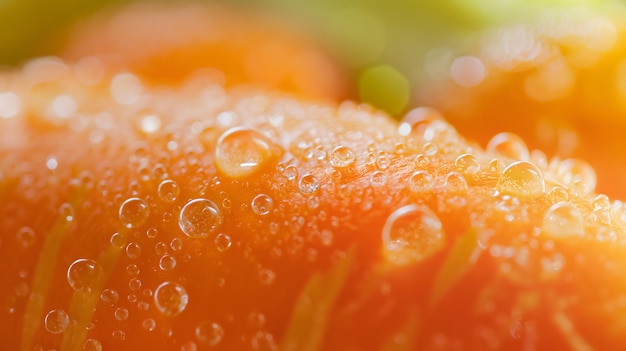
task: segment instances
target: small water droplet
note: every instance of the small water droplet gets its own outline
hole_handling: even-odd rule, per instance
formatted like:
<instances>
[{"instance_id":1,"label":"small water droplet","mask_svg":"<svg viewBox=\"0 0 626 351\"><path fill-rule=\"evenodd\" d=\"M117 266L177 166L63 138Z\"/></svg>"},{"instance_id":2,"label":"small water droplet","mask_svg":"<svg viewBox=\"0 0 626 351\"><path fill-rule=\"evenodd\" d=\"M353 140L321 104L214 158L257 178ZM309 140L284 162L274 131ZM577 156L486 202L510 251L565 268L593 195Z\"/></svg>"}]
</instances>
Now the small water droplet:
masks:
<instances>
[{"instance_id":1,"label":"small water droplet","mask_svg":"<svg viewBox=\"0 0 626 351\"><path fill-rule=\"evenodd\" d=\"M409 189L413 192L426 192L431 190L434 183L433 177L429 173L425 171L415 171L409 178Z\"/></svg>"},{"instance_id":2,"label":"small water droplet","mask_svg":"<svg viewBox=\"0 0 626 351\"><path fill-rule=\"evenodd\" d=\"M171 203L177 200L180 193L180 188L177 182L173 180L168 179L161 182L158 187L158 194L161 200L167 203Z\"/></svg>"},{"instance_id":3,"label":"small water droplet","mask_svg":"<svg viewBox=\"0 0 626 351\"><path fill-rule=\"evenodd\" d=\"M423 150L424 155L429 156L434 156L439 152L438 147L434 144L430 142L429 142L425 144L424 143Z\"/></svg>"},{"instance_id":4,"label":"small water droplet","mask_svg":"<svg viewBox=\"0 0 626 351\"><path fill-rule=\"evenodd\" d=\"M176 264L176 259L172 256L168 255L164 255L160 258L159 262L159 266L161 270L166 271L170 271L175 268Z\"/></svg>"},{"instance_id":5,"label":"small water droplet","mask_svg":"<svg viewBox=\"0 0 626 351\"><path fill-rule=\"evenodd\" d=\"M318 190L319 186L320 186L319 181L314 175L309 173L310 174L306 174L300 179L299 184L299 188L302 193L312 193Z\"/></svg>"},{"instance_id":6,"label":"small water droplet","mask_svg":"<svg viewBox=\"0 0 626 351\"><path fill-rule=\"evenodd\" d=\"M524 196L531 197L541 195L545 190L545 184L543 175L539 169L532 163L525 161L518 161L508 166L503 172L497 184L498 190L505 194L509 194L524 197Z\"/></svg>"},{"instance_id":7,"label":"small water droplet","mask_svg":"<svg viewBox=\"0 0 626 351\"><path fill-rule=\"evenodd\" d=\"M455 167L457 171L466 176L476 175L480 169L480 165L476 157L472 154L463 154L458 157L455 161Z\"/></svg>"},{"instance_id":8,"label":"small water droplet","mask_svg":"<svg viewBox=\"0 0 626 351\"><path fill-rule=\"evenodd\" d=\"M58 309L53 309L47 313L44 320L44 324L45 328L49 333L54 334L60 334L64 332L68 327L70 322L68 314L64 310Z\"/></svg>"},{"instance_id":9,"label":"small water droplet","mask_svg":"<svg viewBox=\"0 0 626 351\"><path fill-rule=\"evenodd\" d=\"M270 213L273 207L273 201L271 197L265 194L259 194L252 200L251 207L253 211L256 215L262 216L266 215Z\"/></svg>"},{"instance_id":10,"label":"small water droplet","mask_svg":"<svg viewBox=\"0 0 626 351\"><path fill-rule=\"evenodd\" d=\"M91 339L91 338L86 340L83 346L83 351L102 351L102 346L100 342L96 339Z\"/></svg>"},{"instance_id":11,"label":"small water droplet","mask_svg":"<svg viewBox=\"0 0 626 351\"><path fill-rule=\"evenodd\" d=\"M97 283L102 274L100 266L93 260L89 259L76 259L69 267L67 271L67 280L72 289L79 291L90 291Z\"/></svg>"},{"instance_id":12,"label":"small water droplet","mask_svg":"<svg viewBox=\"0 0 626 351\"><path fill-rule=\"evenodd\" d=\"M119 298L119 295L116 290L112 289L104 289L101 294L100 297L101 301L106 305L110 306L114 306L118 302Z\"/></svg>"},{"instance_id":13,"label":"small water droplet","mask_svg":"<svg viewBox=\"0 0 626 351\"><path fill-rule=\"evenodd\" d=\"M265 268L261 268L259 271L259 275L258 275L260 283L263 285L271 285L274 281L276 277L276 273L273 271L269 269Z\"/></svg>"},{"instance_id":14,"label":"small water droplet","mask_svg":"<svg viewBox=\"0 0 626 351\"><path fill-rule=\"evenodd\" d=\"M131 291L135 291L141 288L142 284L142 281L136 277L134 277L130 279L128 284L129 288ZM135 301L130 301L133 302Z\"/></svg>"},{"instance_id":15,"label":"small water droplet","mask_svg":"<svg viewBox=\"0 0 626 351\"><path fill-rule=\"evenodd\" d=\"M426 206L416 205L406 205L394 211L387 219L383 228L382 235L384 253L388 260L395 264L402 265L420 262L428 258L443 248L445 237L442 228L442 224L436 214Z\"/></svg>"},{"instance_id":16,"label":"small water droplet","mask_svg":"<svg viewBox=\"0 0 626 351\"><path fill-rule=\"evenodd\" d=\"M298 175L298 172L296 167L292 165L287 165L282 172L285 177L289 180L292 181L296 179Z\"/></svg>"},{"instance_id":17,"label":"small water droplet","mask_svg":"<svg viewBox=\"0 0 626 351\"><path fill-rule=\"evenodd\" d=\"M22 247L26 248L30 247L34 244L36 240L36 236L34 230L29 227L21 227L23 228L19 229L16 235L18 241Z\"/></svg>"},{"instance_id":18,"label":"small water droplet","mask_svg":"<svg viewBox=\"0 0 626 351\"><path fill-rule=\"evenodd\" d=\"M158 115L147 115L143 117L142 117L139 123L139 127L143 132L148 134L153 133L157 131L161 128L162 122Z\"/></svg>"},{"instance_id":19,"label":"small water droplet","mask_svg":"<svg viewBox=\"0 0 626 351\"><path fill-rule=\"evenodd\" d=\"M223 233L219 233L215 238L215 243L216 249L220 252L224 252L228 250L231 246L232 245L232 241L229 235Z\"/></svg>"},{"instance_id":20,"label":"small water droplet","mask_svg":"<svg viewBox=\"0 0 626 351\"><path fill-rule=\"evenodd\" d=\"M122 330L114 330L112 333L112 337L116 340L120 341L124 341L126 338L126 333Z\"/></svg>"},{"instance_id":21,"label":"small water droplet","mask_svg":"<svg viewBox=\"0 0 626 351\"><path fill-rule=\"evenodd\" d=\"M148 220L149 214L149 206L145 200L138 198L129 198L123 202L119 209L119 217L123 225L128 228L135 228L140 226L144 224Z\"/></svg>"},{"instance_id":22,"label":"small water droplet","mask_svg":"<svg viewBox=\"0 0 626 351\"><path fill-rule=\"evenodd\" d=\"M158 235L158 230L155 228L149 228L146 232L146 236L150 239L155 239Z\"/></svg>"},{"instance_id":23,"label":"small water droplet","mask_svg":"<svg viewBox=\"0 0 626 351\"><path fill-rule=\"evenodd\" d=\"M59 213L61 217L62 218L67 222L71 222L73 221L75 216L74 209L72 205L68 203L63 203L59 208Z\"/></svg>"},{"instance_id":24,"label":"small water droplet","mask_svg":"<svg viewBox=\"0 0 626 351\"><path fill-rule=\"evenodd\" d=\"M330 162L333 167L338 168L345 168L352 167L356 160L356 156L352 149L346 146L341 145L335 148L331 153L330 158Z\"/></svg>"},{"instance_id":25,"label":"small water droplet","mask_svg":"<svg viewBox=\"0 0 626 351\"><path fill-rule=\"evenodd\" d=\"M146 319L142 322L142 326L145 330L150 332L155 330L156 326L156 322L154 319L150 318L149 318L147 319Z\"/></svg>"},{"instance_id":26,"label":"small water droplet","mask_svg":"<svg viewBox=\"0 0 626 351\"><path fill-rule=\"evenodd\" d=\"M380 151L376 163L377 167L382 170L384 170L388 168L391 164L391 160L385 151Z\"/></svg>"},{"instance_id":27,"label":"small water droplet","mask_svg":"<svg viewBox=\"0 0 626 351\"><path fill-rule=\"evenodd\" d=\"M447 194L460 195L465 195L468 190L468 186L467 182L464 177L460 174L456 172L449 172L447 175L443 186Z\"/></svg>"},{"instance_id":28,"label":"small water droplet","mask_svg":"<svg viewBox=\"0 0 626 351\"><path fill-rule=\"evenodd\" d=\"M141 254L142 250L140 245L137 243L129 243L126 247L126 253L128 258L133 259L138 258Z\"/></svg>"},{"instance_id":29,"label":"small water droplet","mask_svg":"<svg viewBox=\"0 0 626 351\"><path fill-rule=\"evenodd\" d=\"M215 163L219 171L230 178L242 178L247 177L257 172L282 153L281 149L272 143L270 139L258 131L249 128L239 127L235 127L225 131L219 138L215 150Z\"/></svg>"},{"instance_id":30,"label":"small water droplet","mask_svg":"<svg viewBox=\"0 0 626 351\"><path fill-rule=\"evenodd\" d=\"M383 187L387 182L387 178L386 174L382 171L375 171L370 174L370 185L374 187Z\"/></svg>"},{"instance_id":31,"label":"small water droplet","mask_svg":"<svg viewBox=\"0 0 626 351\"><path fill-rule=\"evenodd\" d=\"M489 142L486 148L487 152L493 153L517 160L528 161L529 159L529 152L527 147L523 140L517 135L510 133L501 133L494 136Z\"/></svg>"},{"instance_id":32,"label":"small water droplet","mask_svg":"<svg viewBox=\"0 0 626 351\"><path fill-rule=\"evenodd\" d=\"M128 309L124 308L117 308L114 313L114 315L115 319L119 321L123 321L127 319L129 315L129 313Z\"/></svg>"},{"instance_id":33,"label":"small water droplet","mask_svg":"<svg viewBox=\"0 0 626 351\"><path fill-rule=\"evenodd\" d=\"M549 200L552 204L563 201L567 201L569 196L567 190L564 188L560 186L555 186L547 195Z\"/></svg>"},{"instance_id":34,"label":"small water droplet","mask_svg":"<svg viewBox=\"0 0 626 351\"><path fill-rule=\"evenodd\" d=\"M199 198L189 201L182 209L179 216L179 226L185 235L192 238L203 238L214 232L221 227L223 221L223 217L221 212L216 204L208 199Z\"/></svg>"},{"instance_id":35,"label":"small water droplet","mask_svg":"<svg viewBox=\"0 0 626 351\"><path fill-rule=\"evenodd\" d=\"M554 237L561 237L584 236L584 223L583 216L580 210L572 204L568 202L560 202L551 206L546 212L544 216L541 229L547 234Z\"/></svg>"},{"instance_id":36,"label":"small water droplet","mask_svg":"<svg viewBox=\"0 0 626 351\"><path fill-rule=\"evenodd\" d=\"M594 191L597 183L597 178L594 170L587 162L577 159L569 159L561 162L558 168L557 172L562 179L563 182L570 185L580 195L587 195Z\"/></svg>"},{"instance_id":37,"label":"small water droplet","mask_svg":"<svg viewBox=\"0 0 626 351\"><path fill-rule=\"evenodd\" d=\"M214 346L220 343L224 335L224 329L220 324L213 322L204 321L199 324L195 329L195 334L197 339L201 344L210 346Z\"/></svg>"},{"instance_id":38,"label":"small water droplet","mask_svg":"<svg viewBox=\"0 0 626 351\"><path fill-rule=\"evenodd\" d=\"M174 251L178 251L182 250L183 246L183 242L182 239L177 237L178 238L173 238L170 242L170 248Z\"/></svg>"},{"instance_id":39,"label":"small water droplet","mask_svg":"<svg viewBox=\"0 0 626 351\"><path fill-rule=\"evenodd\" d=\"M181 284L173 282L165 282L159 285L155 291L154 296L155 305L159 312L167 316L176 316L186 309L188 301L188 296L186 291Z\"/></svg>"}]
</instances>

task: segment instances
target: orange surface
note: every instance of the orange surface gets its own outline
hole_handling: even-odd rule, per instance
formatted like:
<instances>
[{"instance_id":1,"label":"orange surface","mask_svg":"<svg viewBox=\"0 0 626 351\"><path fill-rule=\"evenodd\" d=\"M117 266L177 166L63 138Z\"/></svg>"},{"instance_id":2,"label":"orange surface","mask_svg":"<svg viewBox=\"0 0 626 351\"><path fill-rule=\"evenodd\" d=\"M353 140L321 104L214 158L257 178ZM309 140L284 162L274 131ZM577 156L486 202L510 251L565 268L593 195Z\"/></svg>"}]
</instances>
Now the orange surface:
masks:
<instances>
[{"instance_id":1,"label":"orange surface","mask_svg":"<svg viewBox=\"0 0 626 351\"><path fill-rule=\"evenodd\" d=\"M625 61L626 35L623 10L617 6L603 11L594 11L582 8L551 10L525 21L494 28L475 35L470 49L463 51L447 51L433 52L433 66L442 63L452 65L455 58L472 57L479 60L485 79L470 74L472 64L458 65L456 79L451 68L425 86L417 95L419 103L439 108L463 134L485 144L494 133L509 131L522 135L531 149L537 148L551 155L567 158L573 157L585 159L595 168L598 176L598 190L619 198L626 198L626 168L623 161L626 157L626 89L624 84L626 71Z\"/></svg>"},{"instance_id":2,"label":"orange surface","mask_svg":"<svg viewBox=\"0 0 626 351\"><path fill-rule=\"evenodd\" d=\"M153 83L178 84L204 68L204 73L214 76L226 85L249 84L298 94L302 96L337 101L348 97L347 74L339 64L335 61L298 27L274 16L256 14L241 8L234 9L216 5L192 4L138 3L101 14L76 26L68 37L66 47L61 53L62 57L74 61L93 55L101 57L110 73L126 69L142 76Z\"/></svg>"},{"instance_id":3,"label":"orange surface","mask_svg":"<svg viewBox=\"0 0 626 351\"><path fill-rule=\"evenodd\" d=\"M465 140L432 110L414 109L400 126L385 115L361 104L320 105L280 95L246 89L226 89L208 79L190 81L179 87L154 86L126 72L93 80L88 67L68 65L53 59L39 59L18 72L2 75L4 108L0 111L0 254L2 265L0 272L0 341L6 350L110 350L438 350L621 349L626 347L624 290L626 214L623 203L595 193L589 166L577 161L548 161L539 153L532 153L513 135L499 135L484 149Z\"/></svg>"}]
</instances>

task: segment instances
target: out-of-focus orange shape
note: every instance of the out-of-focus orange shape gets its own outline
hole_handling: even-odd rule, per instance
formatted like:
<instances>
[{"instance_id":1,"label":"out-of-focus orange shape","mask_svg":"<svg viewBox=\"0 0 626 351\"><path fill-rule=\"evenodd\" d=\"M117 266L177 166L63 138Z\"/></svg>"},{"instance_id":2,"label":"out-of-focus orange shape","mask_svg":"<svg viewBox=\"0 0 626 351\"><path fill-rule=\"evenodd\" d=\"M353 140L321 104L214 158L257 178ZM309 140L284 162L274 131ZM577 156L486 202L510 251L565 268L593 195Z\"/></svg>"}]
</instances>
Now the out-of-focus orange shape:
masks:
<instances>
[{"instance_id":1,"label":"out-of-focus orange shape","mask_svg":"<svg viewBox=\"0 0 626 351\"><path fill-rule=\"evenodd\" d=\"M346 73L330 55L316 45L313 39L292 23L267 15L261 15L242 8L228 8L216 5L196 4L179 5L148 3L139 3L101 14L90 20L78 25L69 37L68 43L61 56L70 60L79 60L87 56L99 56L111 71L127 69L154 83L177 84L196 72L203 70L229 86L245 83L298 94L304 97L337 101L349 96Z\"/></svg>"}]
</instances>

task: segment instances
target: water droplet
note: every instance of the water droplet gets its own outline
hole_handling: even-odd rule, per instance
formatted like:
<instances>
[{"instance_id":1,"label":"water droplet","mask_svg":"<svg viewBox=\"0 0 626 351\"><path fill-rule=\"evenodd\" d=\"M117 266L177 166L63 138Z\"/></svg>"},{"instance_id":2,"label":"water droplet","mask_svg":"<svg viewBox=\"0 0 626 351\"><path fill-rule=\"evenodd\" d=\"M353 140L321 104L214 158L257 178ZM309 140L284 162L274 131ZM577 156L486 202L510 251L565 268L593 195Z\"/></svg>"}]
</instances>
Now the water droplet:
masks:
<instances>
[{"instance_id":1,"label":"water droplet","mask_svg":"<svg viewBox=\"0 0 626 351\"><path fill-rule=\"evenodd\" d=\"M352 167L356 160L356 156L352 149L346 146L341 145L335 148L331 153L330 158L330 162L333 167L338 168L343 168Z\"/></svg>"},{"instance_id":2,"label":"water droplet","mask_svg":"<svg viewBox=\"0 0 626 351\"><path fill-rule=\"evenodd\" d=\"M150 228L146 231L146 235L149 239L153 239L156 238L158 234L158 230L155 228Z\"/></svg>"},{"instance_id":3,"label":"water droplet","mask_svg":"<svg viewBox=\"0 0 626 351\"><path fill-rule=\"evenodd\" d=\"M269 269L265 268L260 268L258 274L259 280L262 285L270 285L274 282L276 277L276 273L273 271Z\"/></svg>"},{"instance_id":4,"label":"water droplet","mask_svg":"<svg viewBox=\"0 0 626 351\"><path fill-rule=\"evenodd\" d=\"M532 163L524 161L518 161L508 166L503 172L497 184L498 190L505 194L509 194L524 197L524 196L531 197L541 195L545 190L545 185L544 178L540 170Z\"/></svg>"},{"instance_id":5,"label":"water droplet","mask_svg":"<svg viewBox=\"0 0 626 351\"><path fill-rule=\"evenodd\" d=\"M385 173L381 171L375 171L370 174L370 185L374 187L381 187L387 184L387 177Z\"/></svg>"},{"instance_id":6,"label":"water droplet","mask_svg":"<svg viewBox=\"0 0 626 351\"><path fill-rule=\"evenodd\" d=\"M140 226L144 224L147 220L149 216L149 206L145 200L138 198L129 198L123 202L119 209L119 217L123 225L128 228L135 228Z\"/></svg>"},{"instance_id":7,"label":"water droplet","mask_svg":"<svg viewBox=\"0 0 626 351\"><path fill-rule=\"evenodd\" d=\"M486 151L504 156L513 159L526 161L529 160L529 152L527 147L523 140L517 135L510 133L501 133L494 136L489 142L486 148Z\"/></svg>"},{"instance_id":8,"label":"water droplet","mask_svg":"<svg viewBox=\"0 0 626 351\"><path fill-rule=\"evenodd\" d=\"M137 243L129 243L126 247L126 253L129 258L132 259L138 258L141 254L142 250L140 245Z\"/></svg>"},{"instance_id":9,"label":"water droplet","mask_svg":"<svg viewBox=\"0 0 626 351\"><path fill-rule=\"evenodd\" d=\"M231 247L232 243L231 239L229 235L223 233L219 233L215 238L215 243L216 249L220 252L224 252L228 250Z\"/></svg>"},{"instance_id":10,"label":"water droplet","mask_svg":"<svg viewBox=\"0 0 626 351\"><path fill-rule=\"evenodd\" d=\"M435 156L438 152L439 151L437 146L434 144L430 142L429 142L425 144L424 143L423 150L424 155L429 156Z\"/></svg>"},{"instance_id":11,"label":"water droplet","mask_svg":"<svg viewBox=\"0 0 626 351\"><path fill-rule=\"evenodd\" d=\"M610 201L607 195L601 194L595 197L593 201L593 206L594 210L599 210L608 211L612 208L611 207Z\"/></svg>"},{"instance_id":12,"label":"water droplet","mask_svg":"<svg viewBox=\"0 0 626 351\"><path fill-rule=\"evenodd\" d=\"M253 211L256 215L262 216L266 215L270 213L273 207L273 201L271 197L265 194L259 194L252 200L251 207Z\"/></svg>"},{"instance_id":13,"label":"water droplet","mask_svg":"<svg viewBox=\"0 0 626 351\"><path fill-rule=\"evenodd\" d=\"M282 153L282 150L271 142L271 140L261 133L253 129L241 127L235 127L225 131L219 138L215 150L215 163L219 171L230 178L242 178L247 177L257 172Z\"/></svg>"},{"instance_id":14,"label":"water droplet","mask_svg":"<svg viewBox=\"0 0 626 351\"><path fill-rule=\"evenodd\" d=\"M149 318L147 319L146 319L142 322L142 326L145 330L150 332L155 330L156 326L156 322L154 319L150 318Z\"/></svg>"},{"instance_id":15,"label":"water droplet","mask_svg":"<svg viewBox=\"0 0 626 351\"><path fill-rule=\"evenodd\" d=\"M197 351L197 346L195 342L191 341L188 341L181 345L180 351Z\"/></svg>"},{"instance_id":16,"label":"water droplet","mask_svg":"<svg viewBox=\"0 0 626 351\"><path fill-rule=\"evenodd\" d=\"M100 297L101 301L106 305L111 306L113 306L117 303L119 299L119 295L116 290L110 289L104 289L101 294Z\"/></svg>"},{"instance_id":17,"label":"water droplet","mask_svg":"<svg viewBox=\"0 0 626 351\"><path fill-rule=\"evenodd\" d=\"M123 341L126 339L126 333L122 330L114 330L112 333L112 337L116 340Z\"/></svg>"},{"instance_id":18,"label":"water droplet","mask_svg":"<svg viewBox=\"0 0 626 351\"><path fill-rule=\"evenodd\" d=\"M116 248L118 249L122 249L124 247L125 241L122 235L118 233L113 233L110 239L110 241L111 245Z\"/></svg>"},{"instance_id":19,"label":"water droplet","mask_svg":"<svg viewBox=\"0 0 626 351\"><path fill-rule=\"evenodd\" d=\"M450 172L447 174L443 187L444 185L445 192L449 194L460 195L465 195L468 190L468 186L467 182L464 177L460 174L456 172Z\"/></svg>"},{"instance_id":20,"label":"water droplet","mask_svg":"<svg viewBox=\"0 0 626 351\"><path fill-rule=\"evenodd\" d=\"M21 102L20 97L16 94L12 92L2 92L0 95L0 118L10 118L14 117L20 113L21 107Z\"/></svg>"},{"instance_id":21,"label":"water droplet","mask_svg":"<svg viewBox=\"0 0 626 351\"><path fill-rule=\"evenodd\" d=\"M309 173L310 174L306 174L300 179L299 184L299 188L302 193L312 193L318 190L318 189L320 185L318 180L314 175Z\"/></svg>"},{"instance_id":22,"label":"water droplet","mask_svg":"<svg viewBox=\"0 0 626 351\"><path fill-rule=\"evenodd\" d=\"M569 159L561 162L557 171L564 183L568 184L581 195L585 195L589 194L595 190L597 179L594 169L586 162L578 159Z\"/></svg>"},{"instance_id":23,"label":"water droplet","mask_svg":"<svg viewBox=\"0 0 626 351\"><path fill-rule=\"evenodd\" d=\"M139 79L134 75L130 73L121 73L113 77L109 88L111 96L118 104L125 105L129 105L138 101L142 93L143 88Z\"/></svg>"},{"instance_id":24,"label":"water droplet","mask_svg":"<svg viewBox=\"0 0 626 351\"><path fill-rule=\"evenodd\" d=\"M192 238L203 238L214 232L221 227L223 221L223 217L221 212L215 203L209 200L200 198L189 201L182 209L179 216L179 226L184 234Z\"/></svg>"},{"instance_id":25,"label":"water droplet","mask_svg":"<svg viewBox=\"0 0 626 351\"><path fill-rule=\"evenodd\" d=\"M407 205L396 210L388 217L383 228L382 235L384 253L388 260L395 264L402 265L420 262L428 258L441 249L444 245L445 237L442 228L442 224L436 214L431 211L429 207L418 205Z\"/></svg>"},{"instance_id":26,"label":"water droplet","mask_svg":"<svg viewBox=\"0 0 626 351\"><path fill-rule=\"evenodd\" d=\"M122 321L127 319L129 315L129 313L128 309L124 308L117 308L114 313L115 319L119 321Z\"/></svg>"},{"instance_id":27,"label":"water droplet","mask_svg":"<svg viewBox=\"0 0 626 351\"><path fill-rule=\"evenodd\" d=\"M455 161L455 166L457 171L466 176L476 175L480 169L480 165L476 157L472 154L463 154L458 157Z\"/></svg>"},{"instance_id":28,"label":"water droplet","mask_svg":"<svg viewBox=\"0 0 626 351\"><path fill-rule=\"evenodd\" d=\"M403 118L401 123L399 127L399 132L401 136L406 136L413 132L420 134L423 134L424 130L431 122L444 119L440 112L435 109L427 107L418 107L408 112Z\"/></svg>"},{"instance_id":29,"label":"water droplet","mask_svg":"<svg viewBox=\"0 0 626 351\"><path fill-rule=\"evenodd\" d=\"M68 203L63 203L59 208L59 213L61 217L62 218L67 222L71 222L73 221L75 216L74 209L72 205Z\"/></svg>"},{"instance_id":30,"label":"water droplet","mask_svg":"<svg viewBox=\"0 0 626 351\"><path fill-rule=\"evenodd\" d=\"M159 184L158 189L158 194L161 200L167 203L171 203L175 201L178 197L180 193L180 188L177 182L173 180L164 180Z\"/></svg>"},{"instance_id":31,"label":"water droplet","mask_svg":"<svg viewBox=\"0 0 626 351\"><path fill-rule=\"evenodd\" d=\"M172 256L168 255L164 255L160 258L159 262L159 266L161 270L166 271L170 271L175 268L176 264L176 259Z\"/></svg>"},{"instance_id":32,"label":"water droplet","mask_svg":"<svg viewBox=\"0 0 626 351\"><path fill-rule=\"evenodd\" d=\"M29 227L21 227L23 228L19 229L16 235L18 241L22 247L26 248L30 247L34 244L36 240L36 236L34 230Z\"/></svg>"},{"instance_id":33,"label":"water droplet","mask_svg":"<svg viewBox=\"0 0 626 351\"><path fill-rule=\"evenodd\" d=\"M170 242L170 248L174 251L178 251L182 250L183 246L183 240L182 242L181 238L173 238Z\"/></svg>"},{"instance_id":34,"label":"water droplet","mask_svg":"<svg viewBox=\"0 0 626 351\"><path fill-rule=\"evenodd\" d=\"M155 291L154 296L155 305L159 312L167 316L175 316L181 313L186 308L188 301L188 296L186 291L181 284L173 282L165 282L159 285Z\"/></svg>"},{"instance_id":35,"label":"water droplet","mask_svg":"<svg viewBox=\"0 0 626 351\"><path fill-rule=\"evenodd\" d=\"M426 192L431 190L434 183L433 177L429 173L425 171L415 171L409 178L409 187L412 192Z\"/></svg>"},{"instance_id":36,"label":"water droplet","mask_svg":"<svg viewBox=\"0 0 626 351\"><path fill-rule=\"evenodd\" d=\"M142 284L142 281L139 279L135 277L134 277L130 279L128 284L129 288L131 291L135 291L141 288ZM130 301L133 302L135 301Z\"/></svg>"},{"instance_id":37,"label":"water droplet","mask_svg":"<svg viewBox=\"0 0 626 351\"><path fill-rule=\"evenodd\" d=\"M298 175L298 172L296 167L292 165L289 165L285 167L282 173L288 180L292 181L296 179Z\"/></svg>"},{"instance_id":38,"label":"water droplet","mask_svg":"<svg viewBox=\"0 0 626 351\"><path fill-rule=\"evenodd\" d=\"M100 266L93 260L89 259L76 259L69 267L67 271L67 280L72 289L79 291L90 291L97 283L102 274Z\"/></svg>"},{"instance_id":39,"label":"water droplet","mask_svg":"<svg viewBox=\"0 0 626 351\"><path fill-rule=\"evenodd\" d=\"M195 334L198 341L203 344L210 346L214 346L220 343L224 335L224 329L220 324L212 322L204 321L199 324L195 329Z\"/></svg>"},{"instance_id":40,"label":"water droplet","mask_svg":"<svg viewBox=\"0 0 626 351\"><path fill-rule=\"evenodd\" d=\"M560 186L555 186L547 195L549 200L552 204L563 201L567 201L569 196L567 190L564 188Z\"/></svg>"},{"instance_id":41,"label":"water droplet","mask_svg":"<svg viewBox=\"0 0 626 351\"><path fill-rule=\"evenodd\" d=\"M388 168L391 164L391 160L385 151L381 151L378 156L376 163L377 167L382 170L384 170Z\"/></svg>"},{"instance_id":42,"label":"water droplet","mask_svg":"<svg viewBox=\"0 0 626 351\"><path fill-rule=\"evenodd\" d=\"M568 202L560 202L551 206L545 213L542 224L542 231L551 236L558 237L584 236L584 222L582 214L580 210L572 204Z\"/></svg>"},{"instance_id":43,"label":"water droplet","mask_svg":"<svg viewBox=\"0 0 626 351\"><path fill-rule=\"evenodd\" d=\"M64 310L58 309L53 309L46 314L44 322L45 329L52 334L60 334L64 332L68 327L70 322L68 314Z\"/></svg>"},{"instance_id":44,"label":"water droplet","mask_svg":"<svg viewBox=\"0 0 626 351\"><path fill-rule=\"evenodd\" d=\"M102 351L102 346L100 342L96 339L91 339L91 338L86 340L83 346L83 351Z\"/></svg>"}]
</instances>

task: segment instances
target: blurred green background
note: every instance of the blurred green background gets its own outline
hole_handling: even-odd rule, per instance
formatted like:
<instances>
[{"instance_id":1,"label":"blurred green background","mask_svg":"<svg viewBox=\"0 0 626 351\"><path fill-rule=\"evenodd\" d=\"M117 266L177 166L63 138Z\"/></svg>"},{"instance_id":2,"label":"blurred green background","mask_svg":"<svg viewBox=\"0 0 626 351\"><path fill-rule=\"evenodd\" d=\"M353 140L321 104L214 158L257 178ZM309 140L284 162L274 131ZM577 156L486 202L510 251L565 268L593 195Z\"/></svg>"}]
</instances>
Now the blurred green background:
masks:
<instances>
[{"instance_id":1,"label":"blurred green background","mask_svg":"<svg viewBox=\"0 0 626 351\"><path fill-rule=\"evenodd\" d=\"M321 40L353 73L355 89L363 101L372 103L395 115L405 110L410 99L412 86L418 85L428 79L428 73L424 65L424 58L429 50L442 46L458 48L461 53L467 40L480 30L529 16L542 8L564 6L603 6L609 4L610 0L436 0L242 0L212 1L243 5L288 16L310 28ZM78 20L93 14L103 8L129 3L133 0L0 0L0 65L17 65L31 57L54 54L65 32Z\"/></svg>"}]
</instances>

